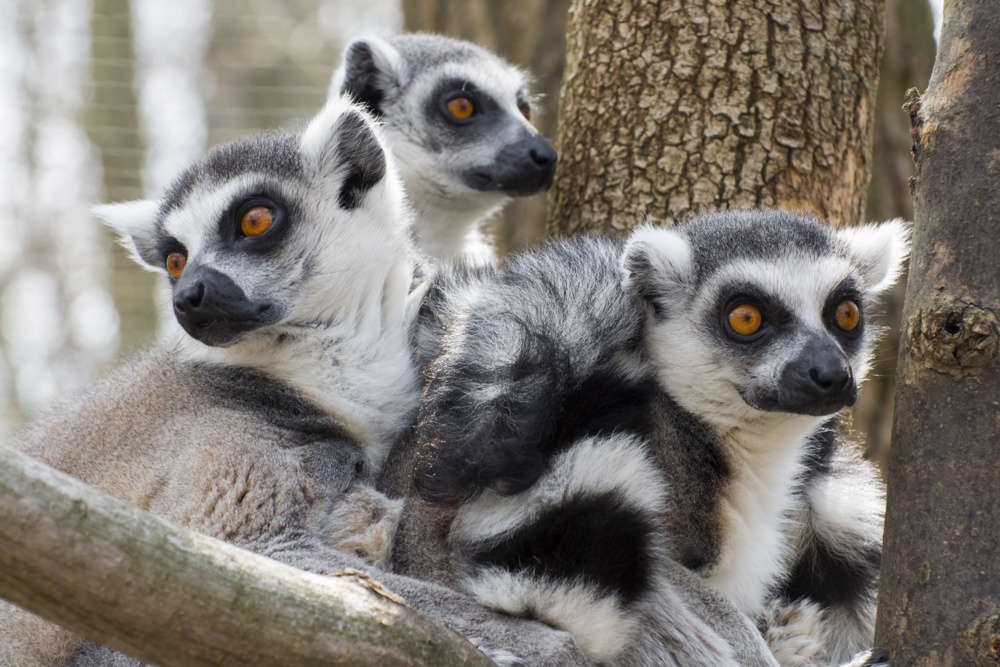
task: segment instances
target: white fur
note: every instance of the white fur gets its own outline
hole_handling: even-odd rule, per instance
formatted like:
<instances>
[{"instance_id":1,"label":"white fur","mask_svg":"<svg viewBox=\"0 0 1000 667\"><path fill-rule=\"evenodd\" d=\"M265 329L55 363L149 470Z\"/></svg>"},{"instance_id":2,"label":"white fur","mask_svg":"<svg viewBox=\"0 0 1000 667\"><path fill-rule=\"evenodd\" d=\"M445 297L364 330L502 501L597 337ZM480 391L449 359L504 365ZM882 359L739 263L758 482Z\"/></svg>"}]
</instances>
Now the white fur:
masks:
<instances>
[{"instance_id":1,"label":"white fur","mask_svg":"<svg viewBox=\"0 0 1000 667\"><path fill-rule=\"evenodd\" d=\"M623 610L615 597L611 597L582 582L570 583L513 573L499 568L490 567L477 570L475 576L463 581L463 588L487 606L515 615L530 615L554 626L567 630L586 654L599 663L611 660L625 649L636 629L638 619Z\"/></svg>"},{"instance_id":2,"label":"white fur","mask_svg":"<svg viewBox=\"0 0 1000 667\"><path fill-rule=\"evenodd\" d=\"M879 224L871 224L854 227L847 227L837 231L837 235L850 250L856 261L870 288L879 293L894 284L902 270L902 264L909 251L910 225L902 220L897 219Z\"/></svg>"},{"instance_id":3,"label":"white fur","mask_svg":"<svg viewBox=\"0 0 1000 667\"><path fill-rule=\"evenodd\" d=\"M502 538L504 534L518 527L532 523L547 508L558 506L578 495L611 492L618 492L637 508L655 515L664 512L666 489L649 458L644 443L633 436L616 435L588 437L576 443L573 447L554 458L547 473L528 490L514 496L504 496L492 491L486 491L476 500L461 507L452 525L451 537L465 543Z\"/></svg>"},{"instance_id":4,"label":"white fur","mask_svg":"<svg viewBox=\"0 0 1000 667\"><path fill-rule=\"evenodd\" d=\"M96 205L90 208L92 214L118 233L120 242L131 258L147 270L166 273L165 267L150 264L140 253L137 242L149 246L155 245L155 235L151 233L158 212L159 202L150 200L136 200L128 202Z\"/></svg>"}]
</instances>

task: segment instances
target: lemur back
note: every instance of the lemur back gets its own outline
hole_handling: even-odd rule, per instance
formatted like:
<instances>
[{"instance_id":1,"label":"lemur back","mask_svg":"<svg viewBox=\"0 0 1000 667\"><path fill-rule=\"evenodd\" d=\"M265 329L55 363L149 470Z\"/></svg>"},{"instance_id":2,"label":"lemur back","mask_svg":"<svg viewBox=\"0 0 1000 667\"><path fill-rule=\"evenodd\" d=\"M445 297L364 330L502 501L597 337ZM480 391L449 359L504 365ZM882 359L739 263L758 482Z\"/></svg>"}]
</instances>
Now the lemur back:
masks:
<instances>
[{"instance_id":1,"label":"lemur back","mask_svg":"<svg viewBox=\"0 0 1000 667\"><path fill-rule=\"evenodd\" d=\"M835 232L812 220L782 213L735 212L698 218L671 230L640 229L625 244L591 239L560 243L510 261L500 277L457 290L436 353L429 366L413 452L417 512L406 509L396 559L426 531L428 502L439 505L449 522L433 526L442 542L438 570L488 604L570 629L593 658L617 664L669 664L671 648L642 636L643 603L659 593L658 570L674 562L700 573L737 612L759 621L780 664L838 664L870 645L880 540L881 490L870 468L823 428L831 413L853 402L875 334L863 317L895 277L905 250L905 231L897 223ZM617 620L610 637L589 630L593 618ZM844 489L862 500L853 508L838 502Z\"/></svg>"},{"instance_id":2,"label":"lemur back","mask_svg":"<svg viewBox=\"0 0 1000 667\"><path fill-rule=\"evenodd\" d=\"M376 124L360 107L335 99L302 131L263 135L220 147L183 173L161 200L98 207L97 214L119 231L136 261L163 274L171 293L170 307L180 327L153 350L143 353L81 396L65 402L17 441L22 450L111 494L194 529L296 567L323 574L387 561L400 506L376 491L371 483L391 446L412 418L419 392L409 345L410 322L414 314L408 295L415 265L401 187ZM374 576L417 608L505 656L508 648L529 659L576 662L583 660L564 633L496 614L443 587L375 571ZM72 665L135 664L133 660L73 636L10 605L0 604L0 665Z\"/></svg>"},{"instance_id":3,"label":"lemur back","mask_svg":"<svg viewBox=\"0 0 1000 667\"><path fill-rule=\"evenodd\" d=\"M350 94L380 119L402 175L406 191L415 211L415 235L419 248L433 258L448 260L463 251L482 260L492 258L494 252L479 227L513 197L529 196L548 188L552 184L557 154L530 122L533 104L525 74L492 53L471 43L430 34L401 34L386 38L368 37L356 39L347 46L331 85L331 96Z\"/></svg>"}]
</instances>

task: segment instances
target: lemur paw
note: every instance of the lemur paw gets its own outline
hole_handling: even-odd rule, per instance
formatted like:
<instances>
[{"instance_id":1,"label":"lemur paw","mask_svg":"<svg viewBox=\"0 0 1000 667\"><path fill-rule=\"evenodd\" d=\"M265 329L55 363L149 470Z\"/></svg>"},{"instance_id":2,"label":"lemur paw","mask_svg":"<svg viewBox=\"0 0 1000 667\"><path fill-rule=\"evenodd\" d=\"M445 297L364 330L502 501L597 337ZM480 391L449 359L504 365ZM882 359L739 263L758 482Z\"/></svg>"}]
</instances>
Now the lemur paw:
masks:
<instances>
[{"instance_id":1,"label":"lemur paw","mask_svg":"<svg viewBox=\"0 0 1000 667\"><path fill-rule=\"evenodd\" d=\"M485 655L500 667L527 667L527 664L518 656L504 649L497 649L489 647L484 644L484 639L476 637L468 637L467 639Z\"/></svg>"},{"instance_id":2,"label":"lemur paw","mask_svg":"<svg viewBox=\"0 0 1000 667\"><path fill-rule=\"evenodd\" d=\"M894 664L889 660L889 656L887 650L876 648L869 650L863 651L857 655L848 663L842 667L894 667Z\"/></svg>"}]
</instances>

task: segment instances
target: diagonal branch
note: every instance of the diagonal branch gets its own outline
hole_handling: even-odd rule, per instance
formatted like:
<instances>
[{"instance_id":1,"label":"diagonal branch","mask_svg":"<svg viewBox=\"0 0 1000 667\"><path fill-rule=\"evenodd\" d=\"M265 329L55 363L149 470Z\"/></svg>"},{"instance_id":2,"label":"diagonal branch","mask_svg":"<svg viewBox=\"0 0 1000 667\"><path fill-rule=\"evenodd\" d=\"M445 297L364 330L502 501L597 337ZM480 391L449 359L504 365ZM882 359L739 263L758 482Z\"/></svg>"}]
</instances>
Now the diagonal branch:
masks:
<instances>
[{"instance_id":1,"label":"diagonal branch","mask_svg":"<svg viewBox=\"0 0 1000 667\"><path fill-rule=\"evenodd\" d=\"M170 523L98 491L20 453L0 446L0 596L82 635L159 665L352 665L488 665L493 663L459 635L413 610L359 572L347 571L332 578L303 572Z\"/></svg>"}]
</instances>

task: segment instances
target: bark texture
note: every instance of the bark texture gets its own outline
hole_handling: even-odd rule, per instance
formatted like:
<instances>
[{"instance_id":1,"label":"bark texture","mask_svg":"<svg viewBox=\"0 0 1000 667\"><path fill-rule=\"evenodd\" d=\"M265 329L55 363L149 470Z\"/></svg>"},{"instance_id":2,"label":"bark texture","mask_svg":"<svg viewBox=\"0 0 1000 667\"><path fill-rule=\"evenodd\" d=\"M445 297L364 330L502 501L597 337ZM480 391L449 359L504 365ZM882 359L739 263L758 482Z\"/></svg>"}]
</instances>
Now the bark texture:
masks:
<instances>
[{"instance_id":1,"label":"bark texture","mask_svg":"<svg viewBox=\"0 0 1000 667\"><path fill-rule=\"evenodd\" d=\"M993 0L955 0L946 6L937 60L927 93L922 99L912 92L908 101L916 166L915 195L916 221L899 362L896 413L889 462L885 544L875 643L888 648L896 664L907 666L1000 665L1000 535L995 528L1000 511L1000 467L997 462L997 444L1000 440L1000 375L997 358L1000 347L1000 244L1000 190L996 189L1000 165L1000 59L1000 15Z\"/></svg>"},{"instance_id":2,"label":"bark texture","mask_svg":"<svg viewBox=\"0 0 1000 667\"><path fill-rule=\"evenodd\" d=\"M103 494L16 451L0 446L0 593L7 600L82 635L164 667L176 666L263 665L344 667L491 665L488 659L459 635L410 609L400 599L360 572L348 571L319 576L294 569L180 527Z\"/></svg>"},{"instance_id":3,"label":"bark texture","mask_svg":"<svg viewBox=\"0 0 1000 667\"><path fill-rule=\"evenodd\" d=\"M559 116L559 167L549 209L549 231L563 235L589 231L625 231L647 216L664 225L702 211L724 207L778 207L814 213L840 224L858 222L865 210L884 6L882 1L787 0L660 0L638 3L615 0L575 0L569 11L567 57Z\"/></svg>"},{"instance_id":4,"label":"bark texture","mask_svg":"<svg viewBox=\"0 0 1000 667\"><path fill-rule=\"evenodd\" d=\"M560 85L566 58L566 18L570 0L526 0L516 3L499 3L491 0L414 0L404 3L404 25L407 30L433 32L472 41L498 53L510 62L526 69L532 76L531 92L538 97L539 112L532 120L545 137L555 138ZM528 245L545 234L546 196L514 199L491 229L499 251L506 252Z\"/></svg>"}]
</instances>

